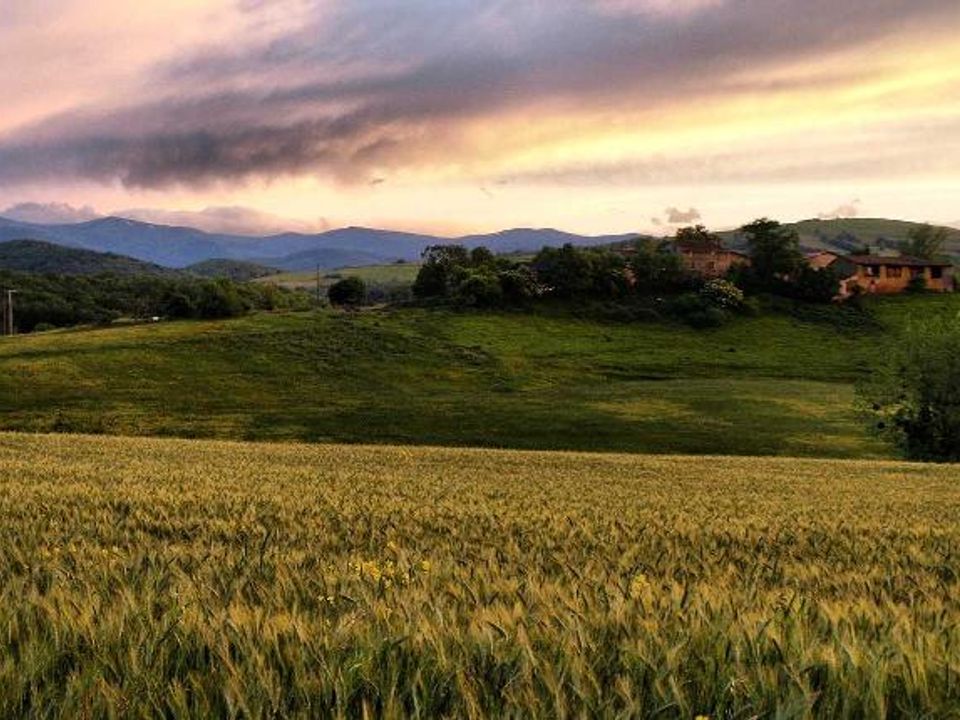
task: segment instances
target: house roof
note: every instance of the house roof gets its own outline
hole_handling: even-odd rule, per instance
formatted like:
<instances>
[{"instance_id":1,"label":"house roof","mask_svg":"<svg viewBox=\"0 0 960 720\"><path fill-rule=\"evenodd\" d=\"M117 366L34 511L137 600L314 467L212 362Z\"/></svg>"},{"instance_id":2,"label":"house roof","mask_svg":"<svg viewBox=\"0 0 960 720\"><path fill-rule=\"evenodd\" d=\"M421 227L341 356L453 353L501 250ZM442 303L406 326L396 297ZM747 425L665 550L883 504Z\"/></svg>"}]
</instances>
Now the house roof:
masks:
<instances>
[{"instance_id":1,"label":"house roof","mask_svg":"<svg viewBox=\"0 0 960 720\"><path fill-rule=\"evenodd\" d=\"M914 267L951 267L954 263L944 260L930 260L905 256L854 255L846 256L847 260L858 265L880 265Z\"/></svg>"}]
</instances>

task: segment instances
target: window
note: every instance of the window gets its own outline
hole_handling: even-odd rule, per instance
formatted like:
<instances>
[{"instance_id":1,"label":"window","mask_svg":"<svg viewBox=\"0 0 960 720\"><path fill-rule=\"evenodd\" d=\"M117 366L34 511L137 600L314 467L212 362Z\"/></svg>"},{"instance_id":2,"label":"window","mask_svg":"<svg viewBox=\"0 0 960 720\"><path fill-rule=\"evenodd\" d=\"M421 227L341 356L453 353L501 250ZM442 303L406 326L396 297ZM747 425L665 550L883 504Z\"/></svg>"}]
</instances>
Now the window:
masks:
<instances>
[{"instance_id":1,"label":"window","mask_svg":"<svg viewBox=\"0 0 960 720\"><path fill-rule=\"evenodd\" d=\"M878 277L880 270L880 266L873 265L869 265L864 267L864 274L869 277Z\"/></svg>"},{"instance_id":2,"label":"window","mask_svg":"<svg viewBox=\"0 0 960 720\"><path fill-rule=\"evenodd\" d=\"M943 267L932 267L930 273L931 279L942 279L943 275Z\"/></svg>"},{"instance_id":3,"label":"window","mask_svg":"<svg viewBox=\"0 0 960 720\"><path fill-rule=\"evenodd\" d=\"M887 266L886 273L888 278L901 278L903 273L903 268L899 266Z\"/></svg>"}]
</instances>

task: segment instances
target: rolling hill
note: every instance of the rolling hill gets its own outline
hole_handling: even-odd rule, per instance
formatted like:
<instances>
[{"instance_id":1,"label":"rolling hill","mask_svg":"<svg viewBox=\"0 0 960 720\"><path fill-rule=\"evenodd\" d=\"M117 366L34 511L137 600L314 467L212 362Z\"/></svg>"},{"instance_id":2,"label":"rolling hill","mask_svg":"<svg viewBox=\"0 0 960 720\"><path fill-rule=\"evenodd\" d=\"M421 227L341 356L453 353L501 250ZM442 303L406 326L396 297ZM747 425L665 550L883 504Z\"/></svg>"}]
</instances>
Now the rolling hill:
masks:
<instances>
[{"instance_id":1,"label":"rolling hill","mask_svg":"<svg viewBox=\"0 0 960 720\"><path fill-rule=\"evenodd\" d=\"M114 253L104 253L83 249L63 246L43 241L31 240L11 240L0 243L0 269L28 273L74 275L89 275L105 273L112 273L124 275L159 275L176 274L175 270Z\"/></svg>"},{"instance_id":2,"label":"rolling hill","mask_svg":"<svg viewBox=\"0 0 960 720\"><path fill-rule=\"evenodd\" d=\"M290 271L314 269L318 266L328 269L349 266L387 264L399 260L414 261L419 259L424 249L431 245L455 242L471 247L486 246L497 252L535 251L546 245L560 245L568 242L578 245L601 245L630 236L581 236L548 229L516 229L488 235L475 235L453 238L358 227L349 227L316 234L289 233L259 237L207 233L193 228L159 225L122 218L108 217L76 224L40 225L0 218L0 241L27 238L70 247L121 254L167 267L182 268L212 259L243 260Z\"/></svg>"},{"instance_id":3,"label":"rolling hill","mask_svg":"<svg viewBox=\"0 0 960 720\"><path fill-rule=\"evenodd\" d=\"M223 259L210 259L188 266L185 270L190 273L201 277L216 278L226 278L240 282L244 282L275 275L279 273L278 269L247 261Z\"/></svg>"},{"instance_id":4,"label":"rolling hill","mask_svg":"<svg viewBox=\"0 0 960 720\"><path fill-rule=\"evenodd\" d=\"M875 251L895 251L901 241L906 240L910 231L920 223L895 220L863 218L851 218L849 219L823 220L811 219L792 224L799 234L801 246L808 250L830 250L841 253L850 253L868 245ZM960 259L960 230L948 227L949 233L945 249L946 254L956 259ZM731 247L742 250L745 246L747 241L736 231L720 233Z\"/></svg>"},{"instance_id":5,"label":"rolling hill","mask_svg":"<svg viewBox=\"0 0 960 720\"><path fill-rule=\"evenodd\" d=\"M535 252L545 246L558 246L567 243L583 246L606 245L634 238L637 234L584 236L547 228L519 228L488 234L469 235L453 238L359 227L349 227L316 234L287 233L262 237L207 233L193 228L161 225L114 217L107 217L83 223L52 225L38 225L0 218L0 241L27 238L65 246L124 255L147 262L168 267L182 268L212 259L241 260L290 271L387 264L400 260L417 261L427 246L454 242L470 248L484 246L498 253ZM851 219L847 220L807 220L795 224L804 246L809 249L832 249L843 253L867 244L881 250L894 248L915 223L875 219ZM960 258L960 230L952 229L946 253ZM745 243L736 231L723 234L734 248Z\"/></svg>"},{"instance_id":6,"label":"rolling hill","mask_svg":"<svg viewBox=\"0 0 960 720\"><path fill-rule=\"evenodd\" d=\"M841 326L775 314L746 318L709 332L665 323L603 323L554 314L460 313L414 309L255 315L225 322L185 322L24 336L0 340L0 430L65 431L261 439L671 453L856 457L888 456L891 451L868 434L853 407L853 384L868 373L911 315L957 314L960 295L883 298L875 307L885 329Z\"/></svg>"}]
</instances>

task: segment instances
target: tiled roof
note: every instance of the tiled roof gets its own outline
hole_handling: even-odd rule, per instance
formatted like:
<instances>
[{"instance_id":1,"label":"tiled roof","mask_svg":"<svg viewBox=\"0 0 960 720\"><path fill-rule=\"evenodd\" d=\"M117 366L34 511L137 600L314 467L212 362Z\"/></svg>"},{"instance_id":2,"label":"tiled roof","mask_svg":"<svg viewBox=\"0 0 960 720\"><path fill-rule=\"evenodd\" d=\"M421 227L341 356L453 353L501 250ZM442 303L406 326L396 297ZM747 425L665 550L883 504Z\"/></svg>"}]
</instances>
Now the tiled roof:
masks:
<instances>
[{"instance_id":1,"label":"tiled roof","mask_svg":"<svg viewBox=\"0 0 960 720\"><path fill-rule=\"evenodd\" d=\"M954 263L944 260L929 260L918 258L903 256L852 255L846 257L847 260L858 265L879 265L896 266L919 267L950 267Z\"/></svg>"}]
</instances>

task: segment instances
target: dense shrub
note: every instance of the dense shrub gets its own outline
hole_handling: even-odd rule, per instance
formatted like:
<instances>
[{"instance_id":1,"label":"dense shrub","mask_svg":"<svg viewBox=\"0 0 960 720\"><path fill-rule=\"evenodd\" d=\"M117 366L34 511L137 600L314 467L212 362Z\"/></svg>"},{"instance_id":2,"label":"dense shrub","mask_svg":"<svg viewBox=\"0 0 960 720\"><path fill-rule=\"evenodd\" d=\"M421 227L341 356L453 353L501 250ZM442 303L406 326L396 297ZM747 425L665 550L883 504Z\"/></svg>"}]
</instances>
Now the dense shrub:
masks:
<instances>
[{"instance_id":1,"label":"dense shrub","mask_svg":"<svg viewBox=\"0 0 960 720\"><path fill-rule=\"evenodd\" d=\"M496 273L489 270L470 268L460 274L452 295L454 302L460 305L470 307L495 307L501 304L504 296L500 281Z\"/></svg>"},{"instance_id":2,"label":"dense shrub","mask_svg":"<svg viewBox=\"0 0 960 720\"><path fill-rule=\"evenodd\" d=\"M900 343L891 352L887 364L859 389L874 430L895 443L908 458L916 460L952 462L960 461L960 319L932 320L911 325Z\"/></svg>"},{"instance_id":3,"label":"dense shrub","mask_svg":"<svg viewBox=\"0 0 960 720\"><path fill-rule=\"evenodd\" d=\"M365 284L361 278L354 276L349 276L334 283L328 290L328 299L332 305L341 306L356 306L362 304L366 299L366 288Z\"/></svg>"},{"instance_id":4,"label":"dense shrub","mask_svg":"<svg viewBox=\"0 0 960 720\"><path fill-rule=\"evenodd\" d=\"M634 291L640 295L669 294L694 289L699 281L688 271L679 255L668 251L667 246L644 241L639 241L634 244L628 263L629 272L632 276Z\"/></svg>"},{"instance_id":5,"label":"dense shrub","mask_svg":"<svg viewBox=\"0 0 960 720\"><path fill-rule=\"evenodd\" d=\"M906 292L913 294L921 294L927 291L927 283L926 278L922 275L916 273L909 281L906 287Z\"/></svg>"}]
</instances>

